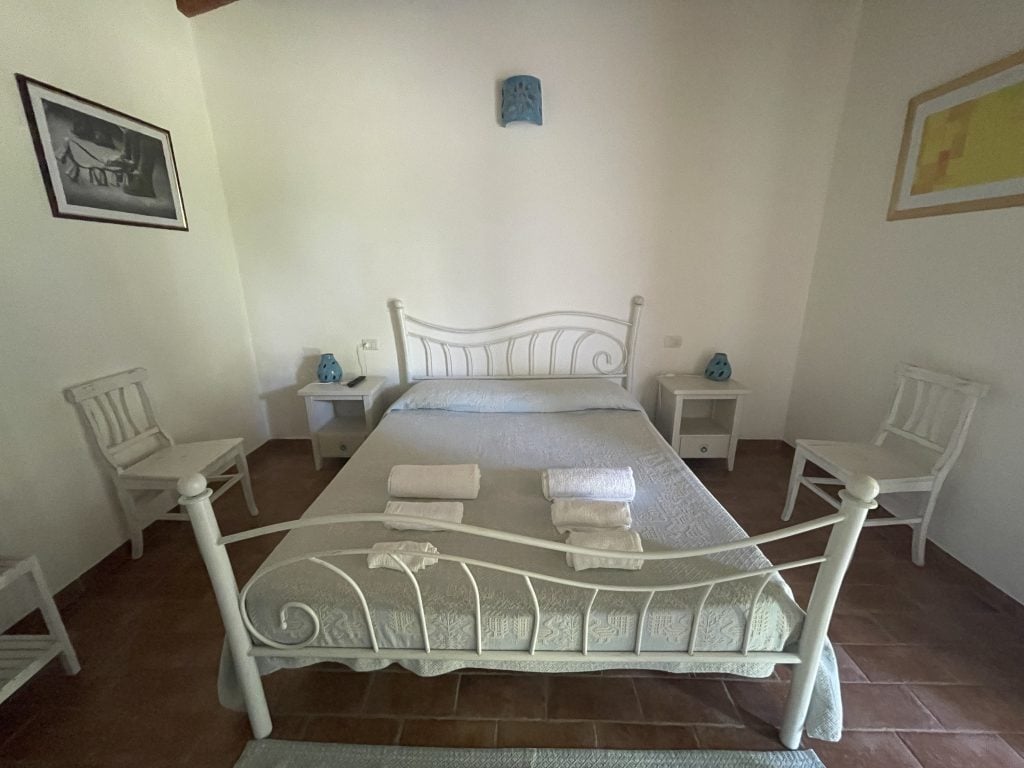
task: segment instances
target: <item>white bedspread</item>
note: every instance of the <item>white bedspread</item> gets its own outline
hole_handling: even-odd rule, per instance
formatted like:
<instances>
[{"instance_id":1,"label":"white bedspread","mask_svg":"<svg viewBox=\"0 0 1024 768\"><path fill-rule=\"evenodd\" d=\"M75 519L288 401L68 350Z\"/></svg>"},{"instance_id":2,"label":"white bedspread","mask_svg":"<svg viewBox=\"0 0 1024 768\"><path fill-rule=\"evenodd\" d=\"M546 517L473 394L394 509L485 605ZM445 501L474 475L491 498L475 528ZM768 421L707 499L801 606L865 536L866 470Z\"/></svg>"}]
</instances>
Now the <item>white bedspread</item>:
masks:
<instances>
[{"instance_id":1,"label":"white bedspread","mask_svg":"<svg viewBox=\"0 0 1024 768\"><path fill-rule=\"evenodd\" d=\"M662 439L644 413L635 410L487 413L435 410L397 410L389 414L303 516L384 511L388 472L393 464L478 463L483 470L479 498L465 502L464 523L561 541L550 519L550 505L541 494L540 470L562 466L633 466L638 492L632 506L634 524L646 551L691 549L746 537L744 532ZM768 560L754 547L710 558L647 562L641 572L595 571L574 575L561 553L449 532L389 531L379 524L352 524L291 531L267 560L266 566L295 556L404 539L432 542L442 553L465 555L592 583L663 584L766 567ZM313 645L341 648L370 646L365 620L353 592L338 576L305 561L281 568L253 585L246 607L255 628L277 642L292 643L308 638L313 625L301 612L291 611L287 630L279 625L279 610L288 600L308 603L320 616L321 630ZM360 584L372 609L381 648L423 648L412 587L403 572L367 569L365 555L332 559ZM475 649L472 589L458 564L443 562L419 574L432 649ZM528 649L533 621L532 602L521 577L476 569L483 608L484 649ZM772 665L743 663L601 662L598 655L576 662L405 661L401 664L422 675L440 674L465 666L558 672L630 667L682 672L724 672L753 677L769 676ZM705 606L695 645L699 651L738 651L742 645L748 608L759 578L714 587ZM590 591L535 581L542 617L537 650L578 650L582 644L581 623ZM804 615L780 578L769 582L755 608L750 650L782 651L796 638ZM693 617L702 589L656 596L643 627L644 651L687 651ZM591 652L632 650L643 595L602 592L592 611L589 638ZM807 725L809 735L833 740L839 737L842 717L834 655L826 648ZM319 659L260 659L261 671L312 663ZM380 668L389 661L339 659L359 671ZM222 701L233 703L230 669L222 669Z\"/></svg>"}]
</instances>

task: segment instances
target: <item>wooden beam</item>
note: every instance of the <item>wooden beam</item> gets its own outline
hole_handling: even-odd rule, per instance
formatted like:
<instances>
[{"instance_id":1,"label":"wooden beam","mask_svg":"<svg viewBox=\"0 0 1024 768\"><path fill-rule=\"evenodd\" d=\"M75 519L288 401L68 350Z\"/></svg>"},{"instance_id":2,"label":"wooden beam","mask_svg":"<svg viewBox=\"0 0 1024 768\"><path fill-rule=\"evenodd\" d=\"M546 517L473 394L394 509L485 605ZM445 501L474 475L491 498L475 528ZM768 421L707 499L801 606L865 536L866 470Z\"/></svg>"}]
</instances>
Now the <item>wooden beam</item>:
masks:
<instances>
[{"instance_id":1,"label":"wooden beam","mask_svg":"<svg viewBox=\"0 0 1024 768\"><path fill-rule=\"evenodd\" d=\"M178 10L187 17L193 17L226 5L236 0L176 0Z\"/></svg>"}]
</instances>

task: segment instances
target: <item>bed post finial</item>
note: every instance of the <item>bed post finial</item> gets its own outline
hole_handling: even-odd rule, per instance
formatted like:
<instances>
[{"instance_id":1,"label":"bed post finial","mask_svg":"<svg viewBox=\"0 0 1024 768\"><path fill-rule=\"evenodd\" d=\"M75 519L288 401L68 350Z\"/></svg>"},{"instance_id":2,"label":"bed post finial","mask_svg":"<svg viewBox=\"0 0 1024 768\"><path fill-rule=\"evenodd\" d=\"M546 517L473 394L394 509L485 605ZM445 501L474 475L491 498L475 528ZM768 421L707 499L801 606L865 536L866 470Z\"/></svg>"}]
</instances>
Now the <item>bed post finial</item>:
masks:
<instances>
[{"instance_id":1,"label":"bed post finial","mask_svg":"<svg viewBox=\"0 0 1024 768\"><path fill-rule=\"evenodd\" d=\"M199 501L195 497L200 496L204 491L208 491L207 482L206 478L201 474L196 473L179 479L177 485L177 489L182 498L181 503L186 503L186 501Z\"/></svg>"},{"instance_id":2,"label":"bed post finial","mask_svg":"<svg viewBox=\"0 0 1024 768\"><path fill-rule=\"evenodd\" d=\"M401 385L407 385L409 381L409 366L404 306L404 302L400 298L389 299L388 304L396 346L399 369L399 377Z\"/></svg>"},{"instance_id":3,"label":"bed post finial","mask_svg":"<svg viewBox=\"0 0 1024 768\"><path fill-rule=\"evenodd\" d=\"M866 509L871 509L878 505L873 502L880 490L879 485L875 479L869 476L862 474L853 476L839 496L845 500L844 493L851 496L851 501L857 502L866 505Z\"/></svg>"},{"instance_id":4,"label":"bed post finial","mask_svg":"<svg viewBox=\"0 0 1024 768\"><path fill-rule=\"evenodd\" d=\"M625 387L629 393L633 391L635 355L635 348L641 314L644 303L644 298L638 294L632 298L629 319L629 325L626 338L625 383Z\"/></svg>"}]
</instances>

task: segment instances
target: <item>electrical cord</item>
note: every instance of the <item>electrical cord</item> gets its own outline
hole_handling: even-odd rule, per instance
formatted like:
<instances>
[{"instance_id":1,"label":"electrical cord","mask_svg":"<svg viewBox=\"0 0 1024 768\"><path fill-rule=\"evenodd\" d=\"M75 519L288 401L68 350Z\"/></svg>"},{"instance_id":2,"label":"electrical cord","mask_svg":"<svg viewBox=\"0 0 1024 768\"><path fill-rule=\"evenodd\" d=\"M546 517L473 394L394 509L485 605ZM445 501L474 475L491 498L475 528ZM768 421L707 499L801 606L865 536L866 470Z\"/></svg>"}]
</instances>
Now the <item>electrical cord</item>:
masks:
<instances>
[{"instance_id":1,"label":"electrical cord","mask_svg":"<svg viewBox=\"0 0 1024 768\"><path fill-rule=\"evenodd\" d=\"M357 362L359 366L360 370L360 374L364 376L366 375L366 370L362 355L363 350L361 342L356 345L356 350Z\"/></svg>"}]
</instances>

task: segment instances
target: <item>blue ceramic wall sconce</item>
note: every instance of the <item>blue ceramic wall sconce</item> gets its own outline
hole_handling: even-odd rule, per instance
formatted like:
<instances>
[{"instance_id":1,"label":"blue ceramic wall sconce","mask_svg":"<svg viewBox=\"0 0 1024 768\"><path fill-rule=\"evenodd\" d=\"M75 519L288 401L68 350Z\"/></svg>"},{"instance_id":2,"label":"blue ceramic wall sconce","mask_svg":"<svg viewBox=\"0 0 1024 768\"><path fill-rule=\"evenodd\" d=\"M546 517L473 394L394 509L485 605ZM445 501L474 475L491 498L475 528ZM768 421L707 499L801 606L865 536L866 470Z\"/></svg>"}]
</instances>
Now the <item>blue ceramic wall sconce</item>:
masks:
<instances>
[{"instance_id":1,"label":"blue ceramic wall sconce","mask_svg":"<svg viewBox=\"0 0 1024 768\"><path fill-rule=\"evenodd\" d=\"M542 126L542 108L541 81L537 77L526 75L516 75L508 78L502 84L501 122L503 127L512 122L526 122Z\"/></svg>"}]
</instances>

